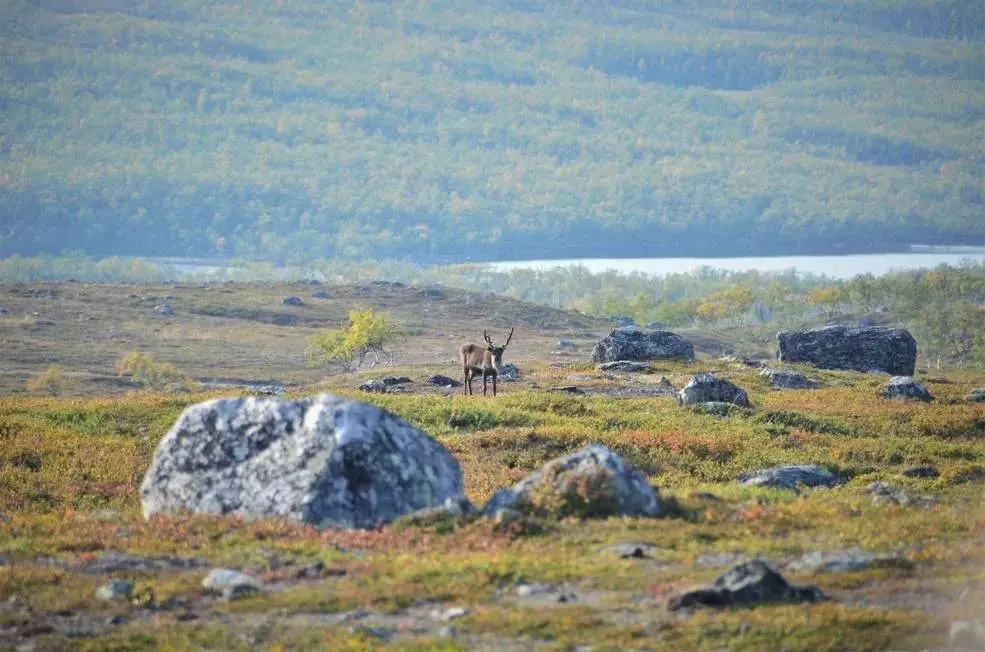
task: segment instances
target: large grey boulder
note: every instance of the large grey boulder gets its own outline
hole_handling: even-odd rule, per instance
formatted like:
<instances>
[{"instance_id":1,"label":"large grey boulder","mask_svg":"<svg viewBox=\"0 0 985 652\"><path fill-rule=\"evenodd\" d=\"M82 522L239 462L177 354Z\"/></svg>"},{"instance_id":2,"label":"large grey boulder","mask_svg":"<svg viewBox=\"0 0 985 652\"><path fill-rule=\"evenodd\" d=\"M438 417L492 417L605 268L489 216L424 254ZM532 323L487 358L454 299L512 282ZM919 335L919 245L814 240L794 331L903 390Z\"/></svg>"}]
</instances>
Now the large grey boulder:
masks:
<instances>
[{"instance_id":1,"label":"large grey boulder","mask_svg":"<svg viewBox=\"0 0 985 652\"><path fill-rule=\"evenodd\" d=\"M895 376L884 386L880 390L880 395L885 398L896 400L915 400L928 402L932 400L932 396L924 386L909 376Z\"/></svg>"},{"instance_id":2,"label":"large grey boulder","mask_svg":"<svg viewBox=\"0 0 985 652\"><path fill-rule=\"evenodd\" d=\"M678 394L678 402L682 405L690 405L713 402L720 403L730 403L745 407L749 407L748 395L744 390L727 380L719 378L711 374L702 373L695 375Z\"/></svg>"},{"instance_id":3,"label":"large grey boulder","mask_svg":"<svg viewBox=\"0 0 985 652\"><path fill-rule=\"evenodd\" d=\"M442 505L446 499L462 497L463 485L460 467L448 450L422 431L378 407L332 395L326 394L295 400L250 397L211 400L188 407L161 442L140 489L144 516L180 513L235 514L250 518L283 517L316 525L367 528L420 509Z\"/></svg>"},{"instance_id":4,"label":"large grey boulder","mask_svg":"<svg viewBox=\"0 0 985 652\"><path fill-rule=\"evenodd\" d=\"M673 596L667 606L671 611L701 607L751 606L759 604L785 602L816 602L826 600L826 595L817 587L809 585L792 585L775 569L767 562L757 559L740 563L719 577L709 586L696 588Z\"/></svg>"},{"instance_id":5,"label":"large grey boulder","mask_svg":"<svg viewBox=\"0 0 985 652\"><path fill-rule=\"evenodd\" d=\"M690 361L694 359L694 350L691 344L676 334L668 331L650 331L623 328L613 330L596 344L592 352L592 362L601 363L625 360L645 361L659 359L680 359Z\"/></svg>"},{"instance_id":6,"label":"large grey boulder","mask_svg":"<svg viewBox=\"0 0 985 652\"><path fill-rule=\"evenodd\" d=\"M779 349L778 356L780 361L788 363L809 363L819 368L853 370L864 372L883 372L895 375L910 375L914 374L917 352L917 342L906 329L897 329L885 327L848 327L841 324L817 329L777 333Z\"/></svg>"},{"instance_id":7,"label":"large grey boulder","mask_svg":"<svg viewBox=\"0 0 985 652\"><path fill-rule=\"evenodd\" d=\"M598 517L617 515L642 516L658 516L663 509L657 493L640 473L633 470L616 454L604 446L592 445L565 457L554 459L512 487L497 491L483 509L484 513L491 515L504 508L538 512L550 512L557 516L574 515Z\"/></svg>"}]
</instances>

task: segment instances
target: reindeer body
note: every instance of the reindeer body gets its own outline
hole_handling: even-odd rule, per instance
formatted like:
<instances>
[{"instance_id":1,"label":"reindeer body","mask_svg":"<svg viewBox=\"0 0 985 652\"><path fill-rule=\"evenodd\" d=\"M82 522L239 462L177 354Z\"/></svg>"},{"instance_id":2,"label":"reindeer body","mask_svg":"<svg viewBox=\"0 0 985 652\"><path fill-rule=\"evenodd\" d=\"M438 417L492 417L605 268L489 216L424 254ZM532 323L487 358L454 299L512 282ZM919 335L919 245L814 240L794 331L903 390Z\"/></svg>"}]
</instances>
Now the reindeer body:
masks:
<instances>
[{"instance_id":1,"label":"reindeer body","mask_svg":"<svg viewBox=\"0 0 985 652\"><path fill-rule=\"evenodd\" d=\"M488 377L492 379L493 396L497 395L497 377L502 367L502 355L509 343L513 333L512 328L506 342L501 348L494 345L484 330L485 346L474 344L466 344L461 346L460 355L464 377L465 395L473 394L471 382L477 373L482 375L483 385L483 395L487 395L487 387Z\"/></svg>"}]
</instances>

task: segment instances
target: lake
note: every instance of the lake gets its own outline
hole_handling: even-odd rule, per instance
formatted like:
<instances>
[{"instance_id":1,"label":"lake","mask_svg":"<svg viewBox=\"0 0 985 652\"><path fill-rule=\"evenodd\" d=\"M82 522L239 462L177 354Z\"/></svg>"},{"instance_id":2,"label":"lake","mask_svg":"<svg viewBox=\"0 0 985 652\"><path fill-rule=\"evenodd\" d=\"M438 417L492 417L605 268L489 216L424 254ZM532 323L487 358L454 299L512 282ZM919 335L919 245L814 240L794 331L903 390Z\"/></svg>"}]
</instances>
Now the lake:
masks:
<instances>
[{"instance_id":1,"label":"lake","mask_svg":"<svg viewBox=\"0 0 985 652\"><path fill-rule=\"evenodd\" d=\"M888 272L924 268L932 268L944 263L956 266L966 259L980 263L985 262L985 248L966 247L957 252L920 252L834 256L790 256L722 258L650 258L538 260L491 263L492 268L503 271L521 268L536 269L581 265L594 273L614 270L626 273L635 272L657 275L690 272L698 268L707 267L732 271L781 271L793 269L802 274L824 275L835 278L844 279L868 273L878 276Z\"/></svg>"}]
</instances>

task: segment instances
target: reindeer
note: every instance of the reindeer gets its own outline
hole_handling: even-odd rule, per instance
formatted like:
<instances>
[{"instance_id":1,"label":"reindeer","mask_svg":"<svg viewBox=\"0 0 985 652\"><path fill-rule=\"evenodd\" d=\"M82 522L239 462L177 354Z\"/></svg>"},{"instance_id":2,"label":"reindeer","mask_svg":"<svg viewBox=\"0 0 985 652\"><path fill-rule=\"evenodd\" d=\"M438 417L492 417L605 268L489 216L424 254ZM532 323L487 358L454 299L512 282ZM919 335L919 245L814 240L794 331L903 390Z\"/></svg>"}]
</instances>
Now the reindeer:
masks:
<instances>
[{"instance_id":1,"label":"reindeer","mask_svg":"<svg viewBox=\"0 0 985 652\"><path fill-rule=\"evenodd\" d=\"M502 367L502 356L512 337L514 329L512 327L505 344L501 346L494 345L486 332L483 333L486 346L474 344L466 344L461 347L460 354L463 370L466 395L473 394L471 382L476 373L481 373L483 382L483 396L487 391L487 377L491 376L492 380L493 395L495 398L497 391L497 376Z\"/></svg>"}]
</instances>

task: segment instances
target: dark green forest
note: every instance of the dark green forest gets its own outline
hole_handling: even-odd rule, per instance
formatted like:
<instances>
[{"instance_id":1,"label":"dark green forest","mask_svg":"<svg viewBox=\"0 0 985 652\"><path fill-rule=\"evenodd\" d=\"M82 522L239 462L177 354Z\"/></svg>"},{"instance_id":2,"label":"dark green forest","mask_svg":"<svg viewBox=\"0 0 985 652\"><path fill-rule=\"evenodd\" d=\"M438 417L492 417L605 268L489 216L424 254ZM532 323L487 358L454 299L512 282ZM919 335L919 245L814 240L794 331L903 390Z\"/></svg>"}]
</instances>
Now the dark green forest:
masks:
<instances>
[{"instance_id":1,"label":"dark green forest","mask_svg":"<svg viewBox=\"0 0 985 652\"><path fill-rule=\"evenodd\" d=\"M0 255L61 253L218 256L288 262L316 258L402 258L422 263L538 257L833 253L900 250L910 243L985 244L985 13L980 0L766 0L537 2L532 0L431 0L359 2L172 0L0 0Z\"/></svg>"}]
</instances>

